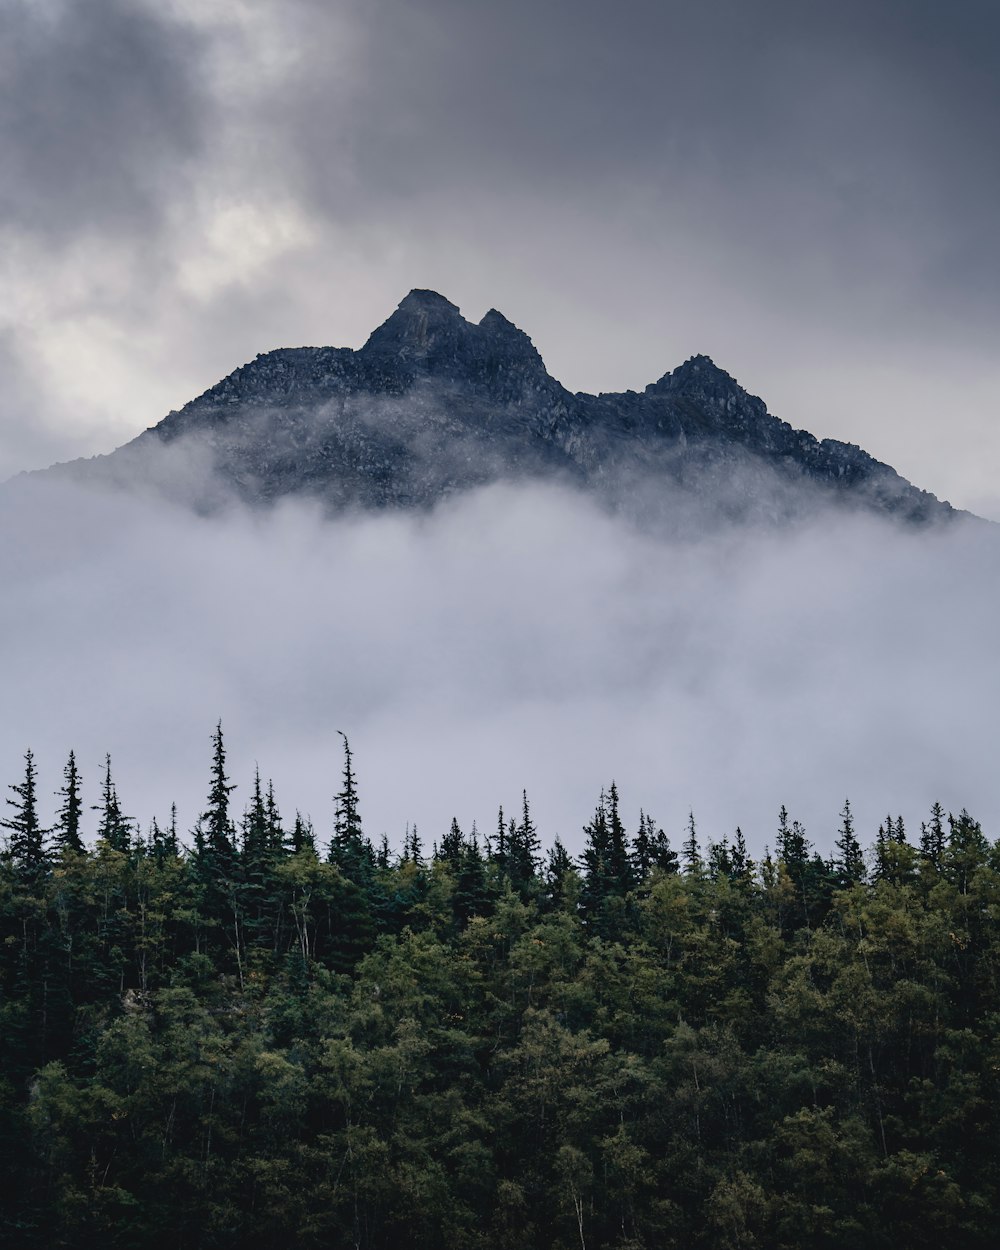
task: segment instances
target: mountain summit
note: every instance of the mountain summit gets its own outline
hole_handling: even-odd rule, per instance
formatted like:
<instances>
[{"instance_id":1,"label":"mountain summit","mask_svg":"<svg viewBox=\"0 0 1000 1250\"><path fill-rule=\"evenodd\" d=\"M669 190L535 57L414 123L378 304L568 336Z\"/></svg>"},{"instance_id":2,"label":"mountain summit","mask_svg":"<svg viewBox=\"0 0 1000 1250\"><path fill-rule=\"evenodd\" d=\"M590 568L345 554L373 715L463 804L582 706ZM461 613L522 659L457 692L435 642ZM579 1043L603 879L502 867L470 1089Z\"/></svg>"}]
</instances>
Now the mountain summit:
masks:
<instances>
[{"instance_id":1,"label":"mountain summit","mask_svg":"<svg viewBox=\"0 0 1000 1250\"><path fill-rule=\"evenodd\" d=\"M573 394L551 377L530 338L495 309L473 324L448 299L430 290L412 290L359 350L332 347L279 349L259 356L113 454L57 467L77 477L111 479L141 487L145 480L200 507L211 507L220 488L254 506L297 495L319 499L330 509L428 506L455 492L498 480L556 479L589 491L626 512L703 526L717 520L782 520L814 511L822 504L888 513L917 524L946 519L956 512L853 445L817 438L778 419L707 356L696 355L638 393Z\"/></svg>"}]
</instances>

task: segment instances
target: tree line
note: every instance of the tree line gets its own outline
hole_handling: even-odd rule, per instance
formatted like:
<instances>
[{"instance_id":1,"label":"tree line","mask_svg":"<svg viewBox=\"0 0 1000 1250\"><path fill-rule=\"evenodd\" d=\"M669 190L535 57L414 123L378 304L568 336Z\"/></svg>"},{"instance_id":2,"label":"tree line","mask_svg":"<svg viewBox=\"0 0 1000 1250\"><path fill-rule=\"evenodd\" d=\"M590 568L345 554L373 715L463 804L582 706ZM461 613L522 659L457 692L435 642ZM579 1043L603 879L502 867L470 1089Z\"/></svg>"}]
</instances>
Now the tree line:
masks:
<instances>
[{"instance_id":1,"label":"tree line","mask_svg":"<svg viewBox=\"0 0 1000 1250\"><path fill-rule=\"evenodd\" d=\"M556 838L545 852L526 796L485 835L454 822L426 848L414 826L398 852L365 836L350 744L347 739L330 843L322 848L308 819L282 817L273 786L255 774L246 806L236 814L221 725L214 731L205 808L185 844L175 818L142 831L123 811L107 760L89 847L79 767L70 753L52 827L43 827L33 754L8 795L0 879L0 1234L9 1246L500 1248L977 1247L993 1246L1000 1185L1000 849L968 813L947 814L936 804L912 841L899 817L887 816L866 851L846 801L833 853L824 859L783 807L776 818L774 851L752 860L741 832L702 846L693 815L678 849L645 811L630 833L614 781L600 792L577 859Z\"/></svg>"}]
</instances>

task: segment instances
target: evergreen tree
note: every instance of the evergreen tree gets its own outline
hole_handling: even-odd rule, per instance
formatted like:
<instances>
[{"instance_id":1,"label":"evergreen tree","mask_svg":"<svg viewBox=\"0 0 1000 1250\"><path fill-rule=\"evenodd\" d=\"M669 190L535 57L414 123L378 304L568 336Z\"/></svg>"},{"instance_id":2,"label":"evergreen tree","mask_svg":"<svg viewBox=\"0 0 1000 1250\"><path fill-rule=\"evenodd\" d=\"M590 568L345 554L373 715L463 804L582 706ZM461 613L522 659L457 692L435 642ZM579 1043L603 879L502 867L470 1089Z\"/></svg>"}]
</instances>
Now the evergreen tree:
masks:
<instances>
[{"instance_id":1,"label":"evergreen tree","mask_svg":"<svg viewBox=\"0 0 1000 1250\"><path fill-rule=\"evenodd\" d=\"M652 816L640 809L639 828L633 841L631 858L633 882L638 885L643 884L655 868L666 873L676 873L679 869L678 855L671 847L667 836L662 828L657 828L656 823Z\"/></svg>"},{"instance_id":2,"label":"evergreen tree","mask_svg":"<svg viewBox=\"0 0 1000 1250\"><path fill-rule=\"evenodd\" d=\"M286 836L276 799L273 780L269 779L267 789L265 807L267 831L267 847L272 856L280 856L287 851Z\"/></svg>"},{"instance_id":3,"label":"evergreen tree","mask_svg":"<svg viewBox=\"0 0 1000 1250\"><path fill-rule=\"evenodd\" d=\"M567 899L567 884L576 873L572 860L558 836L556 836L550 849L545 869L545 887L550 906L554 909L562 908Z\"/></svg>"},{"instance_id":4,"label":"evergreen tree","mask_svg":"<svg viewBox=\"0 0 1000 1250\"><path fill-rule=\"evenodd\" d=\"M297 854L302 851L308 851L315 855L317 851L312 823L296 809L295 819L291 837L291 848L293 853Z\"/></svg>"},{"instance_id":5,"label":"evergreen tree","mask_svg":"<svg viewBox=\"0 0 1000 1250\"><path fill-rule=\"evenodd\" d=\"M608 791L607 800L607 868L611 890L622 898L635 888L636 878L628 846L625 829L619 813L619 796L616 784L613 780Z\"/></svg>"},{"instance_id":6,"label":"evergreen tree","mask_svg":"<svg viewBox=\"0 0 1000 1250\"><path fill-rule=\"evenodd\" d=\"M81 781L74 753L71 749L64 771L64 785L57 793L63 798L63 802L57 813L57 821L54 831L56 845L59 850L82 854L84 848L81 833L82 803L80 792Z\"/></svg>"},{"instance_id":7,"label":"evergreen tree","mask_svg":"<svg viewBox=\"0 0 1000 1250\"><path fill-rule=\"evenodd\" d=\"M201 818L201 828L206 848L212 859L215 870L230 878L233 874L236 856L234 841L235 829L229 813L229 797L236 786L230 783L225 771L226 757L222 729L220 720L213 735L213 752L207 808Z\"/></svg>"},{"instance_id":8,"label":"evergreen tree","mask_svg":"<svg viewBox=\"0 0 1000 1250\"><path fill-rule=\"evenodd\" d=\"M866 868L861 845L855 834L853 816L849 799L845 799L845 803L841 813L841 824L838 838L835 843L837 854L834 860L834 867L839 884L845 888L864 880L866 876Z\"/></svg>"},{"instance_id":9,"label":"evergreen tree","mask_svg":"<svg viewBox=\"0 0 1000 1250\"><path fill-rule=\"evenodd\" d=\"M733 868L730 844L726 835L719 843L710 841L708 845L707 867L710 878L715 881L732 878Z\"/></svg>"},{"instance_id":10,"label":"evergreen tree","mask_svg":"<svg viewBox=\"0 0 1000 1250\"><path fill-rule=\"evenodd\" d=\"M599 921L605 901L613 890L609 866L610 854L610 840L605 792L602 790L593 818L584 829L586 841L581 857L582 881L580 900L583 919L592 925Z\"/></svg>"},{"instance_id":11,"label":"evergreen tree","mask_svg":"<svg viewBox=\"0 0 1000 1250\"><path fill-rule=\"evenodd\" d=\"M737 825L730 854L732 879L747 886L752 882L754 865L749 855L742 829Z\"/></svg>"},{"instance_id":12,"label":"evergreen tree","mask_svg":"<svg viewBox=\"0 0 1000 1250\"><path fill-rule=\"evenodd\" d=\"M417 825L415 821L411 827L408 823L404 840L404 850L403 859L422 869L425 865L422 847L422 841L419 836Z\"/></svg>"},{"instance_id":13,"label":"evergreen tree","mask_svg":"<svg viewBox=\"0 0 1000 1250\"><path fill-rule=\"evenodd\" d=\"M35 888L48 871L48 857L43 843L49 830L42 827L37 813L36 775L33 754L30 748L25 755L25 769L23 781L8 786L16 797L6 799L7 803L15 813L7 819L0 821L0 826L10 830L9 852L16 876L26 887Z\"/></svg>"},{"instance_id":14,"label":"evergreen tree","mask_svg":"<svg viewBox=\"0 0 1000 1250\"><path fill-rule=\"evenodd\" d=\"M783 804L779 812L779 824L776 842L776 850L779 860L784 863L790 876L800 882L809 859L809 844L806 838L804 828L796 821L789 822L787 809Z\"/></svg>"},{"instance_id":15,"label":"evergreen tree","mask_svg":"<svg viewBox=\"0 0 1000 1250\"><path fill-rule=\"evenodd\" d=\"M491 861L500 879L506 878L508 871L508 857L507 832L503 808L501 804L498 810L497 834L495 847L489 848Z\"/></svg>"},{"instance_id":16,"label":"evergreen tree","mask_svg":"<svg viewBox=\"0 0 1000 1250\"><path fill-rule=\"evenodd\" d=\"M151 824L150 833L150 843L153 856L160 863L177 858L180 852L180 848L177 833L177 823L176 804L172 804L170 823L166 830L162 829L155 816Z\"/></svg>"},{"instance_id":17,"label":"evergreen tree","mask_svg":"<svg viewBox=\"0 0 1000 1250\"><path fill-rule=\"evenodd\" d=\"M97 833L98 839L104 841L111 849L123 853L128 853L132 846L133 829L132 822L123 815L115 786L112 779L110 755L106 753L104 778L102 784L102 801L92 809L101 813Z\"/></svg>"},{"instance_id":18,"label":"evergreen tree","mask_svg":"<svg viewBox=\"0 0 1000 1250\"><path fill-rule=\"evenodd\" d=\"M632 842L632 856L635 877L639 883L644 882L648 877L653 865L654 821L640 808L638 831Z\"/></svg>"},{"instance_id":19,"label":"evergreen tree","mask_svg":"<svg viewBox=\"0 0 1000 1250\"><path fill-rule=\"evenodd\" d=\"M348 843L359 844L362 837L361 819L359 812L357 788L352 755L347 735L342 731L338 731L344 742L344 762L342 780L342 789L336 796L334 836L341 844Z\"/></svg>"},{"instance_id":20,"label":"evergreen tree","mask_svg":"<svg viewBox=\"0 0 1000 1250\"><path fill-rule=\"evenodd\" d=\"M250 802L244 813L242 824L242 858L248 874L261 867L270 849L270 827L260 775L259 767L255 767L254 781Z\"/></svg>"},{"instance_id":21,"label":"evergreen tree","mask_svg":"<svg viewBox=\"0 0 1000 1250\"><path fill-rule=\"evenodd\" d=\"M689 814L687 829L687 837L683 845L683 851L685 872L691 875L698 875L703 869L703 862L697 836L695 819L692 810Z\"/></svg>"},{"instance_id":22,"label":"evergreen tree","mask_svg":"<svg viewBox=\"0 0 1000 1250\"><path fill-rule=\"evenodd\" d=\"M887 852L888 837L885 824L879 824L873 849L874 864L873 869L873 880L878 881L886 879L890 874L890 858Z\"/></svg>"},{"instance_id":23,"label":"evergreen tree","mask_svg":"<svg viewBox=\"0 0 1000 1250\"><path fill-rule=\"evenodd\" d=\"M250 925L260 929L265 925L273 874L274 853L268 812L260 777L259 767L255 767L254 781L250 802L245 811L242 821L242 844L240 853L241 903L248 916Z\"/></svg>"},{"instance_id":24,"label":"evergreen tree","mask_svg":"<svg viewBox=\"0 0 1000 1250\"><path fill-rule=\"evenodd\" d=\"M662 828L658 828L652 838L652 855L653 867L667 874L677 874L680 870L679 856L672 848L668 836Z\"/></svg>"},{"instance_id":25,"label":"evergreen tree","mask_svg":"<svg viewBox=\"0 0 1000 1250\"><path fill-rule=\"evenodd\" d=\"M236 832L229 810L230 795L236 787L230 783L226 771L226 755L220 720L212 736L213 749L206 809L201 813L193 831L195 846L191 881L196 902L195 910L202 924L207 922L206 942L209 946L222 939L223 948L213 953L220 961L232 959L240 984L244 984L245 959L248 935L245 928L244 889L235 842Z\"/></svg>"},{"instance_id":26,"label":"evergreen tree","mask_svg":"<svg viewBox=\"0 0 1000 1250\"><path fill-rule=\"evenodd\" d=\"M176 803L171 802L170 823L164 835L164 849L167 856L176 857L180 854L180 844L177 825L177 812Z\"/></svg>"},{"instance_id":27,"label":"evergreen tree","mask_svg":"<svg viewBox=\"0 0 1000 1250\"><path fill-rule=\"evenodd\" d=\"M457 821L457 818L453 817L449 831L442 839L440 850L440 858L450 866L453 870L457 870L461 861L464 841L462 833Z\"/></svg>"},{"instance_id":28,"label":"evergreen tree","mask_svg":"<svg viewBox=\"0 0 1000 1250\"><path fill-rule=\"evenodd\" d=\"M522 793L522 823L516 824L512 819L508 832L508 875L515 890L523 893L528 890L536 877L540 856L540 843L536 828L531 816L526 791Z\"/></svg>"},{"instance_id":29,"label":"evergreen tree","mask_svg":"<svg viewBox=\"0 0 1000 1250\"><path fill-rule=\"evenodd\" d=\"M479 845L477 831L474 823L469 839L464 839L461 848L455 896L455 911L459 921L466 922L475 916L486 916L491 909L485 861Z\"/></svg>"},{"instance_id":30,"label":"evergreen tree","mask_svg":"<svg viewBox=\"0 0 1000 1250\"><path fill-rule=\"evenodd\" d=\"M964 808L957 817L948 815L949 832L944 861L944 872L963 895L969 893L973 877L977 870L985 866L989 859L989 846L979 822L973 819Z\"/></svg>"},{"instance_id":31,"label":"evergreen tree","mask_svg":"<svg viewBox=\"0 0 1000 1250\"><path fill-rule=\"evenodd\" d=\"M358 797L351 750L347 736L342 731L338 731L344 742L344 761L342 789L335 797L335 812L334 831L329 851L329 862L336 864L348 879L366 887L371 883L375 865L375 856L372 848L363 835L358 805Z\"/></svg>"},{"instance_id":32,"label":"evergreen tree","mask_svg":"<svg viewBox=\"0 0 1000 1250\"><path fill-rule=\"evenodd\" d=\"M921 825L920 850L922 857L932 865L939 872L943 864L947 840L944 825L945 812L939 801L932 805L929 822Z\"/></svg>"},{"instance_id":33,"label":"evergreen tree","mask_svg":"<svg viewBox=\"0 0 1000 1250\"><path fill-rule=\"evenodd\" d=\"M823 892L826 873L825 866L820 858L810 859L810 845L803 826L796 820L789 822L787 809L783 804L780 810L776 846L779 864L783 868L794 889L795 903L791 906L782 906L783 925L792 930L801 927L811 928L816 918L813 912L813 905Z\"/></svg>"}]
</instances>

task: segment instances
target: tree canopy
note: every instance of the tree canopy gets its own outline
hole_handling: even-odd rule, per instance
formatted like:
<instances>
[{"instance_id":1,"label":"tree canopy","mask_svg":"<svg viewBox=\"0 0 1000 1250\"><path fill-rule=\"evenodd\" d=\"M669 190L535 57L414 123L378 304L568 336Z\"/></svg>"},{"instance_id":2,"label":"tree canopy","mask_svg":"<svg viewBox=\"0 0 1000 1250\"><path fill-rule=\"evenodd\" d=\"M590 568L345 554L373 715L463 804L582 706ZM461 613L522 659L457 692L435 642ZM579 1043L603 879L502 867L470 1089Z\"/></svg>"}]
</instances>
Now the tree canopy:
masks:
<instances>
[{"instance_id":1,"label":"tree canopy","mask_svg":"<svg viewBox=\"0 0 1000 1250\"><path fill-rule=\"evenodd\" d=\"M91 828L84 828L83 782L71 752L48 829L32 752L9 794L0 890L0 1240L13 1247L375 1248L741 1248L992 1247L1000 1195L1000 850L971 815L933 808L913 845L899 817L886 817L865 853L847 801L829 861L782 806L776 816L776 853L753 862L741 831L711 839L689 818L677 851L654 819L601 779L579 860L537 826L526 794L490 838L452 823L421 838L412 827L398 852L365 834L350 744L331 766L333 804L325 836L302 814L284 823L273 786L256 771L237 814L220 724L212 737L204 813L186 839L171 820L143 827L124 817L107 760Z\"/></svg>"}]
</instances>

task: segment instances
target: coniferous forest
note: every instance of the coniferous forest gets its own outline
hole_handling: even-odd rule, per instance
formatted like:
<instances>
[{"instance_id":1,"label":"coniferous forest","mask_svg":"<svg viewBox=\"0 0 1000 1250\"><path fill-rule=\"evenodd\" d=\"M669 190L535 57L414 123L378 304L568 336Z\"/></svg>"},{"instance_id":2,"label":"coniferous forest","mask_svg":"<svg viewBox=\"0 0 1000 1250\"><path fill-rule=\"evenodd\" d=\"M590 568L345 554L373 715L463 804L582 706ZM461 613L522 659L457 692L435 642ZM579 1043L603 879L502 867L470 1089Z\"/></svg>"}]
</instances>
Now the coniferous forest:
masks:
<instances>
[{"instance_id":1,"label":"coniferous forest","mask_svg":"<svg viewBox=\"0 0 1000 1250\"><path fill-rule=\"evenodd\" d=\"M578 860L536 828L527 799L488 831L438 830L428 845L413 828L400 853L366 839L348 740L330 840L281 810L272 786L255 776L237 811L220 726L214 736L203 816L182 838L175 818L141 829L124 811L107 761L92 811L71 753L54 803L30 752L7 800L0 880L0 1242L9 1247L524 1248L993 1247L1000 1196L1000 851L971 816L933 808L918 832L888 816L867 848L845 802L834 854L824 860L784 808L776 816L772 851L753 863L741 835L703 844L693 818L675 847L646 813L630 820L614 783L599 792Z\"/></svg>"}]
</instances>

